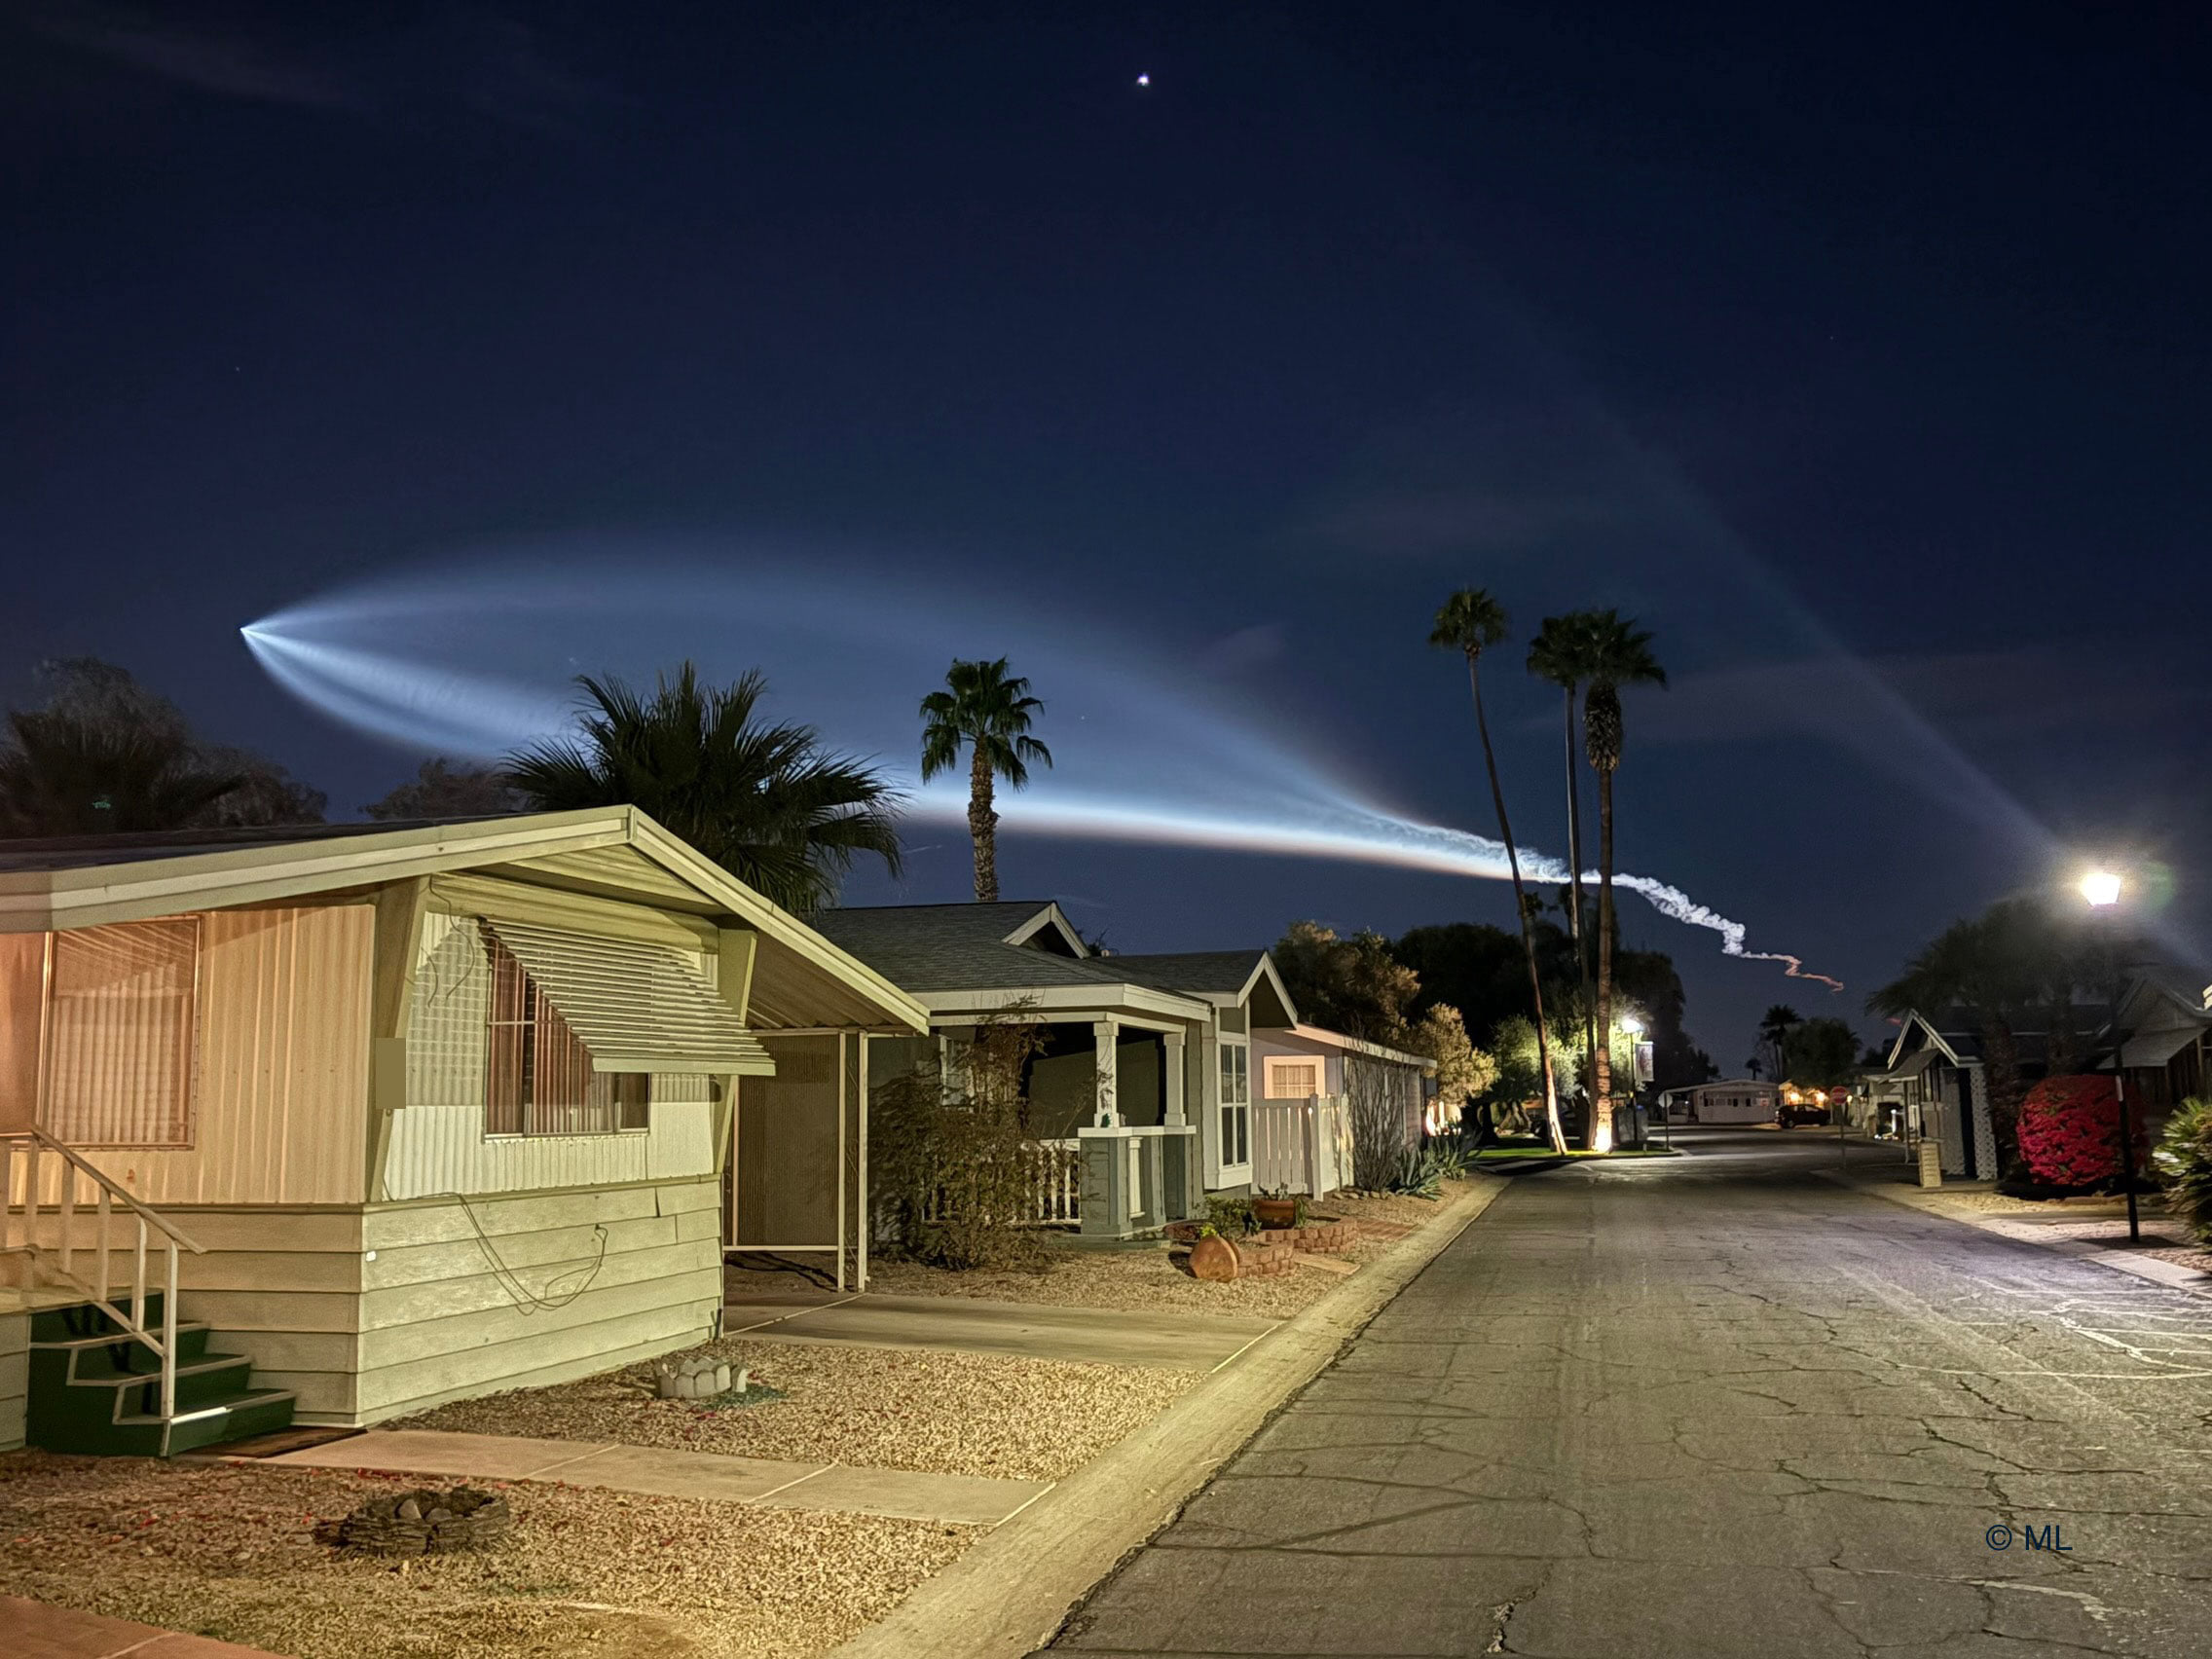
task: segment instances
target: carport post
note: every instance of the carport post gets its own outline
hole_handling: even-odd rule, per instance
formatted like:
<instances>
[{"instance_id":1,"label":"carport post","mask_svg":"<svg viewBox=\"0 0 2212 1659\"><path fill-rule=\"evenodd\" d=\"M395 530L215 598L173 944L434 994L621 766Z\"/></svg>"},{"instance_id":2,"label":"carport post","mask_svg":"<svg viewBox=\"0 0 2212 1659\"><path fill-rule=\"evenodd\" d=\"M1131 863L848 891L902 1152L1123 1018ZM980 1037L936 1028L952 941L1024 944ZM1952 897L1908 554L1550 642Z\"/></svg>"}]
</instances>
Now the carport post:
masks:
<instances>
[{"instance_id":1,"label":"carport post","mask_svg":"<svg viewBox=\"0 0 2212 1659\"><path fill-rule=\"evenodd\" d=\"M866 1292L867 1280L867 1254L870 1226L867 1181L869 1084L867 1033L860 1033L857 1068L858 1072L857 1271L856 1289Z\"/></svg>"},{"instance_id":2,"label":"carport post","mask_svg":"<svg viewBox=\"0 0 2212 1659\"><path fill-rule=\"evenodd\" d=\"M840 1295L846 1290L846 1216L847 1202L846 1180L846 1099L847 1078L846 1034L840 1030L837 1034L838 1050L836 1110L837 1133L836 1168L836 1262L835 1288Z\"/></svg>"}]
</instances>

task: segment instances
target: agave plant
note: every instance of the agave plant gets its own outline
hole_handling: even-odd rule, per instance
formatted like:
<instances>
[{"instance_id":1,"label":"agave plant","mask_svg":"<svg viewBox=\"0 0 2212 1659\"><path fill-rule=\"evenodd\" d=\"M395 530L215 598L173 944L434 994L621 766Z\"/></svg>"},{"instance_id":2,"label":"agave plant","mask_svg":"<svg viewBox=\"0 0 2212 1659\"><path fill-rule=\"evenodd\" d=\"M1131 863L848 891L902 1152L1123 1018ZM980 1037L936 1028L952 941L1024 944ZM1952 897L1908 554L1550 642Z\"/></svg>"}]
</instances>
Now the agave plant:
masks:
<instances>
[{"instance_id":1,"label":"agave plant","mask_svg":"<svg viewBox=\"0 0 2212 1659\"><path fill-rule=\"evenodd\" d=\"M2212 1243L2212 1099L2194 1096L2182 1102L2168 1118L2153 1161L2166 1182L2166 1206L2187 1226L2197 1242Z\"/></svg>"}]
</instances>

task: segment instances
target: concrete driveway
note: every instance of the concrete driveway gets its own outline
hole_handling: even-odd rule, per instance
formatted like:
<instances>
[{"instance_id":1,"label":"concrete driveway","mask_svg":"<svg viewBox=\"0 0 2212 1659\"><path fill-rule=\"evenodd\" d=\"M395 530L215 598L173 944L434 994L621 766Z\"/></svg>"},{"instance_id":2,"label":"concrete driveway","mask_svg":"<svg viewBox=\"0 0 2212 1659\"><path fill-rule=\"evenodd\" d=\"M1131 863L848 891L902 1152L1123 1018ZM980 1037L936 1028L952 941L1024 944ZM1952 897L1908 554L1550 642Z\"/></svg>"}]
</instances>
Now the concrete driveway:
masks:
<instances>
[{"instance_id":1,"label":"concrete driveway","mask_svg":"<svg viewBox=\"0 0 2212 1659\"><path fill-rule=\"evenodd\" d=\"M2212 1302L1891 1204L1813 1177L1837 1152L1820 1138L1713 1130L1678 1133L1689 1158L1562 1168L1519 1181L1070 1622L1056 1647L1088 1656L1540 1654L1552 1659L1792 1658L2019 1659L2212 1652Z\"/></svg>"}]
</instances>

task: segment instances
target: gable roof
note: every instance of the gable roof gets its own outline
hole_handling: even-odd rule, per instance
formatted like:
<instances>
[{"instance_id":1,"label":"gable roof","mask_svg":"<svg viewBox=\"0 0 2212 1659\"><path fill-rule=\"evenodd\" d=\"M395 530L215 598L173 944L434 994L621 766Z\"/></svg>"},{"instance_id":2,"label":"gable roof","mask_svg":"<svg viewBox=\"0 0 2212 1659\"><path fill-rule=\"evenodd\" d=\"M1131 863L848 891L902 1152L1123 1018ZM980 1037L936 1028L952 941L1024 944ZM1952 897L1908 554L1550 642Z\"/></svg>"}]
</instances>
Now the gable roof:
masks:
<instances>
[{"instance_id":1,"label":"gable roof","mask_svg":"<svg viewBox=\"0 0 2212 1659\"><path fill-rule=\"evenodd\" d=\"M1001 902L986 903L871 906L828 909L817 914L814 925L828 938L912 991L1001 990L1124 982L1120 976L1101 970L1105 960L1091 957L1054 903L1048 902ZM1065 953L1071 941L1077 954Z\"/></svg>"},{"instance_id":2,"label":"gable roof","mask_svg":"<svg viewBox=\"0 0 2212 1659\"><path fill-rule=\"evenodd\" d=\"M1297 1009L1268 951L1261 949L1222 951L1118 955L1097 959L1100 965L1137 982L1232 1003L1249 1002L1260 991L1259 1011L1274 1016L1254 1021L1271 1028L1297 1025Z\"/></svg>"},{"instance_id":3,"label":"gable roof","mask_svg":"<svg viewBox=\"0 0 2212 1659\"><path fill-rule=\"evenodd\" d=\"M751 1023L762 1029L810 1025L927 1029L927 1012L890 978L751 889L633 806L457 820L180 832L0 842L0 933L68 929L357 890L419 876L473 871L680 910L757 936Z\"/></svg>"}]
</instances>

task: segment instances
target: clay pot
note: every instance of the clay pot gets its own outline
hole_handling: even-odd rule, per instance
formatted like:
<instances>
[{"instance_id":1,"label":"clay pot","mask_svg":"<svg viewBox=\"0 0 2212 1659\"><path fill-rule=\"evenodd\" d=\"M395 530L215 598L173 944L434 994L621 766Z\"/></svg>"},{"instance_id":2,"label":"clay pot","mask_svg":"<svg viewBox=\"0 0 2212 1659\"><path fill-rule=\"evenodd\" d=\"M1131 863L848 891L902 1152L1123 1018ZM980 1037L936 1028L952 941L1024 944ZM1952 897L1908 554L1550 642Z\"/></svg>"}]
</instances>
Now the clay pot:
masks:
<instances>
[{"instance_id":1,"label":"clay pot","mask_svg":"<svg viewBox=\"0 0 2212 1659\"><path fill-rule=\"evenodd\" d=\"M1297 1201L1295 1198L1254 1198L1251 1201L1253 1214L1264 1230L1291 1229L1296 1226Z\"/></svg>"},{"instance_id":2,"label":"clay pot","mask_svg":"<svg viewBox=\"0 0 2212 1659\"><path fill-rule=\"evenodd\" d=\"M1236 1248L1227 1239L1218 1235L1210 1235L1198 1239L1190 1249L1189 1270L1195 1278L1215 1282L1230 1282L1237 1277L1239 1266Z\"/></svg>"}]
</instances>

